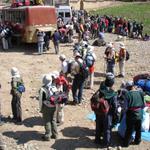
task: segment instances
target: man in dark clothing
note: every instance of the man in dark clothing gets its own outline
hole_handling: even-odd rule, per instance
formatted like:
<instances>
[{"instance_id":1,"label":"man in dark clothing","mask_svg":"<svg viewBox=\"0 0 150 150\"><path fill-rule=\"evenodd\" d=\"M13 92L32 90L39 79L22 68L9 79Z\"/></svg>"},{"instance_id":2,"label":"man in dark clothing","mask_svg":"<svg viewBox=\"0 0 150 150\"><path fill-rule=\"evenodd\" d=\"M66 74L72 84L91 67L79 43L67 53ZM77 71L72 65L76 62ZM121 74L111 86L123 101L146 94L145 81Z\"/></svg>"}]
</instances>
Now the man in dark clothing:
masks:
<instances>
[{"instance_id":1,"label":"man in dark clothing","mask_svg":"<svg viewBox=\"0 0 150 150\"><path fill-rule=\"evenodd\" d=\"M72 88L73 100L74 104L81 104L82 100L83 89L84 87L84 83L87 77L85 77L83 67L83 60L81 58L77 58L77 55L76 58L75 57L77 63L79 67L79 69L78 74L77 72L74 76L73 85L72 83Z\"/></svg>"},{"instance_id":2,"label":"man in dark clothing","mask_svg":"<svg viewBox=\"0 0 150 150\"><path fill-rule=\"evenodd\" d=\"M54 33L52 36L53 43L54 45L56 55L57 54L59 53L59 44L60 38L61 40L60 34L56 29Z\"/></svg>"},{"instance_id":3,"label":"man in dark clothing","mask_svg":"<svg viewBox=\"0 0 150 150\"><path fill-rule=\"evenodd\" d=\"M99 138L103 137L103 144L107 147L109 147L111 143L111 133L112 125L113 115L116 114L117 108L117 104L116 93L113 89L114 81L114 75L111 73L107 73L106 75L106 79L100 84L99 93L99 98L103 98L103 99L107 100L107 101L110 106L108 113L102 114L97 114L96 112L96 127L95 142L96 144L100 144L101 143L101 139Z\"/></svg>"},{"instance_id":4,"label":"man in dark clothing","mask_svg":"<svg viewBox=\"0 0 150 150\"><path fill-rule=\"evenodd\" d=\"M142 108L145 106L144 101L144 95L142 91L137 90L132 81L130 82L128 82L127 89L129 90L126 94L126 110L127 108L126 115L126 126L127 126L125 134L124 142L124 146L127 147L128 147L131 142L131 137L134 130L135 130L136 134L135 133L135 138L134 142L136 145L140 144L141 140L141 130L142 114Z\"/></svg>"},{"instance_id":5,"label":"man in dark clothing","mask_svg":"<svg viewBox=\"0 0 150 150\"><path fill-rule=\"evenodd\" d=\"M44 49L45 51L49 50L50 40L51 36L51 32L46 32L44 38Z\"/></svg>"}]
</instances>

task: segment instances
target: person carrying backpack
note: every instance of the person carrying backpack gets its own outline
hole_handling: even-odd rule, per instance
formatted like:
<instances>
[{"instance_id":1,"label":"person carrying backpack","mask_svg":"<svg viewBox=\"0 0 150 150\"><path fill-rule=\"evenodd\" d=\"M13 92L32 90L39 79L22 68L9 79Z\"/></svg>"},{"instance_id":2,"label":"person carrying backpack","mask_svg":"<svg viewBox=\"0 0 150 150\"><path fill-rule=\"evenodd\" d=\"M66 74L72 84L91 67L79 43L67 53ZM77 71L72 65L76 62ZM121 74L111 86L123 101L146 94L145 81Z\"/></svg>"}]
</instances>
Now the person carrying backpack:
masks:
<instances>
[{"instance_id":1,"label":"person carrying backpack","mask_svg":"<svg viewBox=\"0 0 150 150\"><path fill-rule=\"evenodd\" d=\"M82 102L82 96L83 92L84 84L85 81L88 76L88 68L87 71L83 63L83 59L79 56L75 56L77 57L75 59L78 65L78 66L75 67L80 69L78 71L74 76L72 87L73 102L76 106L76 104L81 104Z\"/></svg>"},{"instance_id":2,"label":"person carrying backpack","mask_svg":"<svg viewBox=\"0 0 150 150\"><path fill-rule=\"evenodd\" d=\"M89 69L89 77L88 75L89 79L89 84L90 82L89 87L91 89L92 89L94 85L94 72L95 68L94 65L96 60L96 56L94 52L94 47L89 45L88 44L87 51L86 55L84 59L86 65ZM88 77L87 79L87 87L88 85Z\"/></svg>"},{"instance_id":3,"label":"person carrying backpack","mask_svg":"<svg viewBox=\"0 0 150 150\"><path fill-rule=\"evenodd\" d=\"M22 121L22 115L21 100L22 92L25 92L23 81L19 71L16 67L12 67L11 70L12 79L11 82L11 92L12 98L11 105L12 109L13 117L12 119L17 123L21 123Z\"/></svg>"},{"instance_id":4,"label":"person carrying backpack","mask_svg":"<svg viewBox=\"0 0 150 150\"><path fill-rule=\"evenodd\" d=\"M45 128L45 133L43 137L42 135L42 139L45 141L50 141L51 138L57 139L58 135L56 120L56 104L54 98L52 96L58 91L56 87L57 86L52 85L52 78L51 74L45 74L42 81L43 82L43 86L40 88L39 93L39 100L40 110L43 115L43 119Z\"/></svg>"},{"instance_id":5,"label":"person carrying backpack","mask_svg":"<svg viewBox=\"0 0 150 150\"><path fill-rule=\"evenodd\" d=\"M106 62L107 68L106 69L106 73L111 72L113 74L115 74L115 52L114 47L112 43L109 43L107 46L106 51L105 49L105 54L104 58Z\"/></svg>"},{"instance_id":6,"label":"person carrying backpack","mask_svg":"<svg viewBox=\"0 0 150 150\"><path fill-rule=\"evenodd\" d=\"M107 147L109 148L111 143L111 135L112 123L113 115L116 114L117 108L117 100L116 93L113 89L114 81L114 75L110 72L106 74L106 78L105 81L101 82L99 90L99 96L98 98L99 106L97 111L95 111L96 117L96 126L95 143L97 144L101 144L101 142ZM101 141L101 137L103 137L103 141Z\"/></svg>"}]
</instances>

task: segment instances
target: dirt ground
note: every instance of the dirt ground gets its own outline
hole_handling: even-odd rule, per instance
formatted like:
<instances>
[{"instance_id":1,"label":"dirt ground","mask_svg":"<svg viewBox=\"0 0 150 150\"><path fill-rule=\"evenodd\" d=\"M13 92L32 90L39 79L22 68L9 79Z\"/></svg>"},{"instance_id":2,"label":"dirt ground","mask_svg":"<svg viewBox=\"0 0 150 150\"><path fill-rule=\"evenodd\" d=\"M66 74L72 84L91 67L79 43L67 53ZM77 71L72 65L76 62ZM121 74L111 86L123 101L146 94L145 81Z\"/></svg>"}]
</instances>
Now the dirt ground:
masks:
<instances>
[{"instance_id":1,"label":"dirt ground","mask_svg":"<svg viewBox=\"0 0 150 150\"><path fill-rule=\"evenodd\" d=\"M44 142L41 140L41 136L44 132L41 115L38 108L38 102L36 99L41 83L42 75L49 72L60 69L60 63L57 55L54 54L54 50L52 45L50 50L42 55L37 55L37 51L36 47L27 45L21 45L21 47L17 47L5 52L1 50L0 55L0 61L1 79L0 81L2 85L1 93L2 111L3 116L7 117L11 115L11 103L10 86L10 82L11 78L10 71L11 67L15 66L15 67L19 68L24 80L26 88L26 92L22 95L22 106L23 118L24 120L22 125L16 125L11 122L7 121L4 125L0 127L0 131L3 135L3 140L7 147L6 150L39 150L37 149L46 150L52 149L61 150L89 150L87 149L94 150L101 148L93 143L94 137L94 123L93 123L85 118L91 111L89 103L89 100L94 90L96 90L99 86L100 81L104 79L102 76L104 72L104 65L103 54L106 47L95 47L95 52L97 56L96 66L95 73L95 84L93 90L84 90L84 96L85 100L83 106L77 106L67 105L64 110L65 112L65 123L61 126L58 127L59 133L59 139L55 141L53 139L49 142ZM131 80L133 76L139 73L149 72L150 68L150 58L149 60L150 53L149 49L150 45L150 42L146 42L137 40L126 40L125 43L128 50L131 56L130 60L126 64L126 79L121 79L117 78L115 86L116 90L117 90L123 80ZM72 44L61 44L60 48L60 52L66 55L68 59L72 57ZM142 150L150 150L150 143L144 141L138 146L131 146L127 149ZM112 34L106 34L106 42L113 41L114 40L116 49L118 49L118 43L115 42L117 36ZM113 145L119 145L120 141L116 133L114 131L113 136ZM116 75L118 71L118 65L116 65ZM72 99L70 96L70 102Z\"/></svg>"},{"instance_id":2,"label":"dirt ground","mask_svg":"<svg viewBox=\"0 0 150 150\"><path fill-rule=\"evenodd\" d=\"M84 90L84 96L85 100L82 106L75 106L69 105L65 106L65 123L58 127L59 133L59 137L57 141L52 140L49 142L43 142L41 139L42 134L44 133L44 129L41 116L39 112L38 102L36 98L38 95L38 91L41 85L42 75L50 72L56 70L60 70L60 62L57 55L54 54L54 50L52 44L50 50L42 55L37 55L37 49L35 46L27 45L22 45L19 47L15 47L7 51L2 51L0 48L0 77L1 75L0 83L2 84L2 88L0 92L0 98L2 105L2 113L5 118L11 115L11 103L10 86L11 76L10 71L11 67L17 67L20 71L23 77L24 83L25 81L26 91L22 97L22 104L23 120L24 120L22 125L16 125L12 122L7 119L3 126L0 126L0 131L3 136L2 138L7 150L54 150L52 149L61 150L91 150L106 149L94 144L94 123L86 119L86 117L91 111L89 103L89 100L94 91L99 88L100 81L104 80L103 74L104 72L104 63L103 54L106 47L95 47L95 52L97 56L97 60L95 66L95 74L94 89L90 90ZM150 71L150 52L149 50L150 46L150 42L146 42L137 40L128 39L124 41L127 48L130 53L130 60L126 62L126 77L123 79L116 78L115 89L117 90L121 84L122 80L132 80L133 76L139 73L145 73ZM72 56L72 44L60 44L60 53L66 55L69 60ZM143 141L139 146L135 146L131 145L127 150L150 150L150 143ZM107 42L114 41L116 49L118 50L118 43L114 40L118 37L113 34L106 34L105 36ZM121 141L118 137L116 132L113 132L113 145L117 147ZM116 74L118 74L118 63L116 66ZM72 98L70 94L70 101L72 101Z\"/></svg>"}]
</instances>

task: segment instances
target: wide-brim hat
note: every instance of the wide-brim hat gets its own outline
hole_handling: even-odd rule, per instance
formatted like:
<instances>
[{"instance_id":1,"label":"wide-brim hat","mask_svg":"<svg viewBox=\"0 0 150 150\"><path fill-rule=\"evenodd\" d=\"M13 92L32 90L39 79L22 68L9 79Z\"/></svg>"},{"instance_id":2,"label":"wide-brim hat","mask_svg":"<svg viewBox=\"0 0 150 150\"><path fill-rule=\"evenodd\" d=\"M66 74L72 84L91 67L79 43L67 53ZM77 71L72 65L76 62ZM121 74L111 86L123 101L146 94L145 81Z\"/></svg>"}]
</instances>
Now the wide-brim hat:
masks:
<instances>
[{"instance_id":1,"label":"wide-brim hat","mask_svg":"<svg viewBox=\"0 0 150 150\"><path fill-rule=\"evenodd\" d=\"M121 42L119 45L120 48L125 49L125 44Z\"/></svg>"},{"instance_id":2,"label":"wide-brim hat","mask_svg":"<svg viewBox=\"0 0 150 150\"><path fill-rule=\"evenodd\" d=\"M52 78L51 74L45 74L43 77L42 83L45 85L53 83L52 82Z\"/></svg>"},{"instance_id":3,"label":"wide-brim hat","mask_svg":"<svg viewBox=\"0 0 150 150\"><path fill-rule=\"evenodd\" d=\"M11 68L11 73L12 77L19 76L20 76L20 72L19 72L18 68L14 67Z\"/></svg>"}]
</instances>

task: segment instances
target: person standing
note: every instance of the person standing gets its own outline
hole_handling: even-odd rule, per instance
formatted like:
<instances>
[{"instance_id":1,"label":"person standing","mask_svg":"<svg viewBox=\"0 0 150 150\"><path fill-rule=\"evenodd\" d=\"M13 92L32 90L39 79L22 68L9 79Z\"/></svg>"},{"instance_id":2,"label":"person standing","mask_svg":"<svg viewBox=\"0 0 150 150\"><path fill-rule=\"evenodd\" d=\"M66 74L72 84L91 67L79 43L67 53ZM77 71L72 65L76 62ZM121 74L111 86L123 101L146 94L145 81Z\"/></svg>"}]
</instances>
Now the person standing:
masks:
<instances>
[{"instance_id":1,"label":"person standing","mask_svg":"<svg viewBox=\"0 0 150 150\"><path fill-rule=\"evenodd\" d=\"M104 57L106 61L107 66L106 71L106 73L111 72L113 74L115 74L115 51L113 47L113 44L111 43L109 43L105 51L105 56Z\"/></svg>"},{"instance_id":2,"label":"person standing","mask_svg":"<svg viewBox=\"0 0 150 150\"><path fill-rule=\"evenodd\" d=\"M135 130L136 133L135 134L134 144L139 145L141 141L141 127L143 115L142 111L142 107L143 109L145 105L144 100L144 93L141 91L137 90L135 86L134 85L133 81L130 81L126 86L128 91L125 96L126 96L126 126L127 126L124 139L124 143L123 145L124 147L128 147L132 140L131 139L133 131Z\"/></svg>"},{"instance_id":3,"label":"person standing","mask_svg":"<svg viewBox=\"0 0 150 150\"><path fill-rule=\"evenodd\" d=\"M56 29L52 36L53 43L54 45L56 55L57 54L59 54L59 43L61 38L60 34Z\"/></svg>"},{"instance_id":4,"label":"person standing","mask_svg":"<svg viewBox=\"0 0 150 150\"><path fill-rule=\"evenodd\" d=\"M50 44L51 32L46 32L44 38L44 49L45 51L49 50L50 47L49 46Z\"/></svg>"},{"instance_id":5,"label":"person standing","mask_svg":"<svg viewBox=\"0 0 150 150\"><path fill-rule=\"evenodd\" d=\"M63 54L62 53L59 57L59 59L61 62L61 69L60 73L64 75L66 77L67 77L68 69L68 62L66 60L66 56Z\"/></svg>"},{"instance_id":6,"label":"person standing","mask_svg":"<svg viewBox=\"0 0 150 150\"><path fill-rule=\"evenodd\" d=\"M51 74L46 74L43 78L42 83L43 81L43 85L40 89L39 94L39 101L41 113L43 114L43 118L45 129L45 133L43 137L42 135L42 139L45 141L50 141L51 138L57 139L58 135L56 120L56 104L54 102L50 101L50 97L54 95L55 92L57 92L57 90L56 86L53 86L52 83L52 78Z\"/></svg>"},{"instance_id":7,"label":"person standing","mask_svg":"<svg viewBox=\"0 0 150 150\"><path fill-rule=\"evenodd\" d=\"M77 70L78 70L74 76L72 87L73 103L76 105L77 104L81 105L82 104L83 94L83 90L85 81L88 77L88 68L84 68L83 59L81 57L77 56L75 58L77 64L76 69Z\"/></svg>"},{"instance_id":8,"label":"person standing","mask_svg":"<svg viewBox=\"0 0 150 150\"><path fill-rule=\"evenodd\" d=\"M124 43L121 42L120 44L119 57L119 65L120 75L119 73L118 77L125 77L125 67L126 55L126 51Z\"/></svg>"},{"instance_id":9,"label":"person standing","mask_svg":"<svg viewBox=\"0 0 150 150\"><path fill-rule=\"evenodd\" d=\"M99 96L100 100L101 98L107 101L109 105L109 108L107 113L100 114L96 113L96 127L95 142L96 144L100 144L103 143L109 149L111 142L111 137L112 123L113 115L116 114L117 108L117 100L116 93L113 89L114 81L114 75L110 72L106 74L106 78L105 81L101 82L99 90ZM103 137L103 141L101 141L101 137Z\"/></svg>"},{"instance_id":10,"label":"person standing","mask_svg":"<svg viewBox=\"0 0 150 150\"><path fill-rule=\"evenodd\" d=\"M16 67L12 67L11 70L12 79L11 82L11 91L12 99L11 104L12 108L13 118L12 118L16 123L18 122L22 122L22 115L21 100L22 92L18 89L19 87L19 85L23 84L23 81L19 71Z\"/></svg>"},{"instance_id":11,"label":"person standing","mask_svg":"<svg viewBox=\"0 0 150 150\"><path fill-rule=\"evenodd\" d=\"M38 52L40 55L43 54L44 45L44 41L45 33L41 31L37 30L37 36L38 48Z\"/></svg>"},{"instance_id":12,"label":"person standing","mask_svg":"<svg viewBox=\"0 0 150 150\"><path fill-rule=\"evenodd\" d=\"M1 110L1 97L0 99L0 126L3 125L2 117ZM1 88L1 83L0 85L0 90Z\"/></svg>"}]
</instances>

